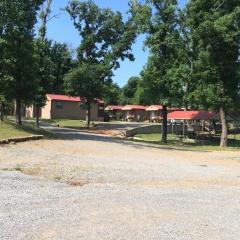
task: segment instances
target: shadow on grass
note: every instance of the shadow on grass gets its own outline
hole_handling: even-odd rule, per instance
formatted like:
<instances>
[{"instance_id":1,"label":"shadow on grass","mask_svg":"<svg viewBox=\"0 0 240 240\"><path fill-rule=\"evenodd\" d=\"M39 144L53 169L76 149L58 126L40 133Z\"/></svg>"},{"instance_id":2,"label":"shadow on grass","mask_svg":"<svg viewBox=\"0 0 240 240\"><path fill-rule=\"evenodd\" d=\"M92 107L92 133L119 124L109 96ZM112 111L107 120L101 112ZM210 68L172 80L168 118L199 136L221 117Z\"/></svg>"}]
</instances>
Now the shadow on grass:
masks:
<instances>
[{"instance_id":1,"label":"shadow on grass","mask_svg":"<svg viewBox=\"0 0 240 240\"><path fill-rule=\"evenodd\" d=\"M210 140L193 142L184 142L180 140L168 140L168 144L165 144L160 141L149 140L141 139L131 139L130 141L141 143L145 143L157 145L164 148L169 149L171 148L176 150L193 151L209 151L236 150L240 150L240 140L236 139L229 139L228 142L228 147L222 149L219 147L220 143L220 137L215 137Z\"/></svg>"}]
</instances>

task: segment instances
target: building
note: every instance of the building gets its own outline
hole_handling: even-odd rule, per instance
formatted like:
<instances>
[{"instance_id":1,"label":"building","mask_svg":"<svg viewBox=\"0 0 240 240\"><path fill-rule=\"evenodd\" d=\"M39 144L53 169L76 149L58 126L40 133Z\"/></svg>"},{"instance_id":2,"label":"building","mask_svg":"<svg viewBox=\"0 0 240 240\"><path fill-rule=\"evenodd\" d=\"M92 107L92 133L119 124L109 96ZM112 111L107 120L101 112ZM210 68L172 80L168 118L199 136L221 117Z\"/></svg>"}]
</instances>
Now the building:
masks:
<instances>
[{"instance_id":1,"label":"building","mask_svg":"<svg viewBox=\"0 0 240 240\"><path fill-rule=\"evenodd\" d=\"M141 105L127 105L122 108L124 119L126 121L144 121L148 119L148 113L146 111L146 107Z\"/></svg>"},{"instance_id":2,"label":"building","mask_svg":"<svg viewBox=\"0 0 240 240\"><path fill-rule=\"evenodd\" d=\"M215 120L219 119L219 118L216 113L211 112L207 111L174 111L168 114L168 119L173 120L179 120L198 121L202 120L204 121Z\"/></svg>"},{"instance_id":3,"label":"building","mask_svg":"<svg viewBox=\"0 0 240 240\"><path fill-rule=\"evenodd\" d=\"M207 132L212 133L210 132L216 133L217 129L216 120L219 120L219 117L217 113L206 111L175 111L168 114L168 119L170 119L172 123L179 123L182 125L182 129L183 135L191 130L191 131L195 133L198 132Z\"/></svg>"},{"instance_id":4,"label":"building","mask_svg":"<svg viewBox=\"0 0 240 240\"><path fill-rule=\"evenodd\" d=\"M105 108L105 110L107 113L110 120L118 120L122 119L123 115L122 110L123 106L109 105Z\"/></svg>"},{"instance_id":5,"label":"building","mask_svg":"<svg viewBox=\"0 0 240 240\"><path fill-rule=\"evenodd\" d=\"M86 120L86 109L80 98L81 97L72 97L64 95L51 94L47 94L47 100L46 105L42 108L40 113L40 117L44 119L65 119L82 120ZM103 121L104 119L104 102L98 99L95 99L91 104L91 121ZM31 118L36 116L36 112L34 107L32 106L31 106L26 109L26 117L30 117Z\"/></svg>"},{"instance_id":6,"label":"building","mask_svg":"<svg viewBox=\"0 0 240 240\"><path fill-rule=\"evenodd\" d=\"M161 105L152 105L147 107L146 106L146 110L149 114L148 113L149 119L149 121L152 122L160 122L162 119L162 112L163 106ZM167 113L170 113L174 111L179 110L178 108L168 108L167 111Z\"/></svg>"}]
</instances>

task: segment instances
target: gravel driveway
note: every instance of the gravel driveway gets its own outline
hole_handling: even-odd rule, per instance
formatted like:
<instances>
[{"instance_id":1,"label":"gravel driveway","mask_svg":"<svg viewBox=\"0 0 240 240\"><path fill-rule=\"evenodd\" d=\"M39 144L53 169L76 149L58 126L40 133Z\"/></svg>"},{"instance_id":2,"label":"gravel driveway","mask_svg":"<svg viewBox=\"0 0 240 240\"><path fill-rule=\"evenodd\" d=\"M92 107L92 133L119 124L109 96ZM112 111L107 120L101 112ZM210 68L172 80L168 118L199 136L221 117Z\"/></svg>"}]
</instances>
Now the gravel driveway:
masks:
<instances>
[{"instance_id":1,"label":"gravel driveway","mask_svg":"<svg viewBox=\"0 0 240 240\"><path fill-rule=\"evenodd\" d=\"M115 138L83 133L72 130L51 129L60 132L65 139L53 140L43 140L0 147L0 239L26 240L35 239L127 240L135 239L144 240L207 240L238 240L240 236L240 152L201 152L169 150L121 141Z\"/></svg>"}]
</instances>

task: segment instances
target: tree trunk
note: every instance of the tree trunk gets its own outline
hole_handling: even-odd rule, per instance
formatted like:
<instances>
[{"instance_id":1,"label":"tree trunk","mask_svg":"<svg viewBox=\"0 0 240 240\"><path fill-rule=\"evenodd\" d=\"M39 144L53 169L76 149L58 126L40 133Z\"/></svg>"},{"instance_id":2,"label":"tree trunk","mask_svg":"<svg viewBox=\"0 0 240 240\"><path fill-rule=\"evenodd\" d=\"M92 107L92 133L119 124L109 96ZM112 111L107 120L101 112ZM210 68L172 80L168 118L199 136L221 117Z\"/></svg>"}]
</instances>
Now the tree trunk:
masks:
<instances>
[{"instance_id":1,"label":"tree trunk","mask_svg":"<svg viewBox=\"0 0 240 240\"><path fill-rule=\"evenodd\" d=\"M40 123L39 125L40 111L40 106L38 105L34 106L36 107L36 125L38 129L40 125Z\"/></svg>"},{"instance_id":2,"label":"tree trunk","mask_svg":"<svg viewBox=\"0 0 240 240\"><path fill-rule=\"evenodd\" d=\"M90 128L91 118L91 111L90 113L91 109L91 101L87 101L87 106L86 117L87 127Z\"/></svg>"},{"instance_id":3,"label":"tree trunk","mask_svg":"<svg viewBox=\"0 0 240 240\"><path fill-rule=\"evenodd\" d=\"M16 99L16 110L15 114L16 118L16 124L18 125L22 125L21 112L21 100L20 99Z\"/></svg>"},{"instance_id":4,"label":"tree trunk","mask_svg":"<svg viewBox=\"0 0 240 240\"><path fill-rule=\"evenodd\" d=\"M222 130L221 139L220 146L221 148L226 147L227 147L228 133L227 122L226 117L226 113L224 108L222 106L220 109L220 115L222 126Z\"/></svg>"},{"instance_id":5,"label":"tree trunk","mask_svg":"<svg viewBox=\"0 0 240 240\"><path fill-rule=\"evenodd\" d=\"M162 143L167 143L167 106L165 105L163 105L162 114L163 118L162 125Z\"/></svg>"},{"instance_id":6,"label":"tree trunk","mask_svg":"<svg viewBox=\"0 0 240 240\"><path fill-rule=\"evenodd\" d=\"M4 103L1 103L0 108L0 121L3 121L4 119Z\"/></svg>"}]
</instances>

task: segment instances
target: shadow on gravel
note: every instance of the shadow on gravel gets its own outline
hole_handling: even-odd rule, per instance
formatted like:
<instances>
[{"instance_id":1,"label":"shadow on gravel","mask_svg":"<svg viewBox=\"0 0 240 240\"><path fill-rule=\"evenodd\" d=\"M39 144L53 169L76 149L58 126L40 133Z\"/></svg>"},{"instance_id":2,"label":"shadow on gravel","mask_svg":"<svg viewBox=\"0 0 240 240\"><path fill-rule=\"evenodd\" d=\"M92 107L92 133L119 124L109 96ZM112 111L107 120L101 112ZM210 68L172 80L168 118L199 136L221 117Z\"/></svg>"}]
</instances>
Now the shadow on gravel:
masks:
<instances>
[{"instance_id":1,"label":"shadow on gravel","mask_svg":"<svg viewBox=\"0 0 240 240\"><path fill-rule=\"evenodd\" d=\"M52 127L47 129L54 134L54 138L49 139L53 139L58 140L70 140L74 141L75 140L92 141L107 142L116 143L128 146L131 146L135 148L142 149L147 147L148 148L160 149L167 150L188 151L191 152L210 152L212 151L204 150L200 150L188 149L179 147L175 147L159 145L148 143L138 142L134 142L130 140L125 140L118 137L106 136L91 133L85 132L87 131L75 130L66 128L62 128Z\"/></svg>"}]
</instances>

